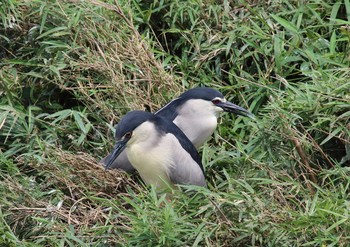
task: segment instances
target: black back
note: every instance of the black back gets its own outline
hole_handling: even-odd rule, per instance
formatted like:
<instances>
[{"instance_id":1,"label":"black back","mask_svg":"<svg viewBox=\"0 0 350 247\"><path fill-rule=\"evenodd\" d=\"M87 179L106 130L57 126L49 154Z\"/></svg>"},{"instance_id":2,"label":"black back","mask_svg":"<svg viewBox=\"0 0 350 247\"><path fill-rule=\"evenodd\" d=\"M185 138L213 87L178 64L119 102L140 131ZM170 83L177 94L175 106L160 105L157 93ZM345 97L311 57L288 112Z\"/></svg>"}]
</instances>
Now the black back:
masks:
<instances>
[{"instance_id":1,"label":"black back","mask_svg":"<svg viewBox=\"0 0 350 247\"><path fill-rule=\"evenodd\" d=\"M178 140L181 145L191 156L194 161L198 164L204 174L204 171L200 156L199 156L198 152L192 143L184 133L172 122L167 119L164 118L157 115L154 115L154 116L151 121L155 122L156 128L160 131L164 133L162 134L170 133L174 135Z\"/></svg>"}]
</instances>

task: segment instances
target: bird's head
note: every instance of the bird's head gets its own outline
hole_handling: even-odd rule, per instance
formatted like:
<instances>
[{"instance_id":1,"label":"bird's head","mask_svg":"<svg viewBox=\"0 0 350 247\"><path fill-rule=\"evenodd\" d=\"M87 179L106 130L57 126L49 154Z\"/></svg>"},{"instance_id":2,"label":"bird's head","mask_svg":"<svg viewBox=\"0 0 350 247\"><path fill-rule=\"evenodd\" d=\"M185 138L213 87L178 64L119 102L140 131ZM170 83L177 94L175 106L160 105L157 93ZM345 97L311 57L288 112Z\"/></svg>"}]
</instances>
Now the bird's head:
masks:
<instances>
[{"instance_id":1,"label":"bird's head","mask_svg":"<svg viewBox=\"0 0 350 247\"><path fill-rule=\"evenodd\" d=\"M112 165L114 161L126 147L129 144L131 144L139 139L146 138L150 134L138 128L144 123L152 119L155 116L151 113L143 111L130 111L121 119L117 126L115 136L116 142L115 146L105 167L106 170Z\"/></svg>"},{"instance_id":2,"label":"bird's head","mask_svg":"<svg viewBox=\"0 0 350 247\"><path fill-rule=\"evenodd\" d=\"M219 113L224 111L247 117L254 118L254 115L247 110L237 105L226 100L224 96L217 90L210 88L203 87L194 88L189 90L184 93L179 97L183 102L185 104L192 101L192 108L196 111L208 111L217 115Z\"/></svg>"}]
</instances>

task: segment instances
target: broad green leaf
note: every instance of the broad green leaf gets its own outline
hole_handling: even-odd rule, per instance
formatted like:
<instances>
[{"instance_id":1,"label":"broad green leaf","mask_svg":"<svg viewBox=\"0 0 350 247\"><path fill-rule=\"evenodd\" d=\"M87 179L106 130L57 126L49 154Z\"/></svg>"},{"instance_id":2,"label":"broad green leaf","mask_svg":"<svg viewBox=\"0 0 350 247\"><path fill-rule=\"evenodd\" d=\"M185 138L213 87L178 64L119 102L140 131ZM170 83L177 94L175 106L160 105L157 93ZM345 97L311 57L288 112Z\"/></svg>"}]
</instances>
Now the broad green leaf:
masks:
<instances>
[{"instance_id":1,"label":"broad green leaf","mask_svg":"<svg viewBox=\"0 0 350 247\"><path fill-rule=\"evenodd\" d=\"M298 29L295 25L283 18L273 14L270 15L281 25L288 30L295 34L298 34Z\"/></svg>"},{"instance_id":2,"label":"broad green leaf","mask_svg":"<svg viewBox=\"0 0 350 247\"><path fill-rule=\"evenodd\" d=\"M329 49L331 54L335 54L336 52L336 44L337 40L336 40L337 38L336 31L333 31L331 36Z\"/></svg>"},{"instance_id":3,"label":"broad green leaf","mask_svg":"<svg viewBox=\"0 0 350 247\"><path fill-rule=\"evenodd\" d=\"M62 27L58 27L50 29L37 37L36 40L38 40L47 36L53 36L53 34L58 33L60 33L60 31L66 31L67 29L67 27L63 26Z\"/></svg>"},{"instance_id":4,"label":"broad green leaf","mask_svg":"<svg viewBox=\"0 0 350 247\"><path fill-rule=\"evenodd\" d=\"M87 133L85 126L79 112L75 111L73 111L73 115L76 123L79 127L81 131L85 134Z\"/></svg>"},{"instance_id":5,"label":"broad green leaf","mask_svg":"<svg viewBox=\"0 0 350 247\"><path fill-rule=\"evenodd\" d=\"M71 116L72 112L72 110L68 109L60 111L59 111L55 113L51 114L44 118L46 119L50 118L50 119L54 118L55 120L51 123L54 124L60 121L65 119L70 116Z\"/></svg>"},{"instance_id":6,"label":"broad green leaf","mask_svg":"<svg viewBox=\"0 0 350 247\"><path fill-rule=\"evenodd\" d=\"M337 128L330 133L320 144L321 146L327 142L331 139L333 138L341 132L342 132L343 128L344 127L339 127Z\"/></svg>"}]
</instances>

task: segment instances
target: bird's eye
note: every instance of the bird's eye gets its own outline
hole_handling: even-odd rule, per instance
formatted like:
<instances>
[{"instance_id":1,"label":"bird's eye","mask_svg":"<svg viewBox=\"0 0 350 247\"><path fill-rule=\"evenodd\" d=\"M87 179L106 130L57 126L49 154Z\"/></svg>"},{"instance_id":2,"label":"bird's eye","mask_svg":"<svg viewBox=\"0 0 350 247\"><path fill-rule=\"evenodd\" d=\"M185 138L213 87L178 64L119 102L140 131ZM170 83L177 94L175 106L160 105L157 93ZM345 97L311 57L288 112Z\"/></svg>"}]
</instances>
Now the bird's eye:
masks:
<instances>
[{"instance_id":1,"label":"bird's eye","mask_svg":"<svg viewBox=\"0 0 350 247\"><path fill-rule=\"evenodd\" d=\"M215 106L216 105L222 102L221 101L220 99L213 99L212 102Z\"/></svg>"},{"instance_id":2,"label":"bird's eye","mask_svg":"<svg viewBox=\"0 0 350 247\"><path fill-rule=\"evenodd\" d=\"M125 139L127 139L131 138L132 134L132 132L127 132L124 136Z\"/></svg>"}]
</instances>

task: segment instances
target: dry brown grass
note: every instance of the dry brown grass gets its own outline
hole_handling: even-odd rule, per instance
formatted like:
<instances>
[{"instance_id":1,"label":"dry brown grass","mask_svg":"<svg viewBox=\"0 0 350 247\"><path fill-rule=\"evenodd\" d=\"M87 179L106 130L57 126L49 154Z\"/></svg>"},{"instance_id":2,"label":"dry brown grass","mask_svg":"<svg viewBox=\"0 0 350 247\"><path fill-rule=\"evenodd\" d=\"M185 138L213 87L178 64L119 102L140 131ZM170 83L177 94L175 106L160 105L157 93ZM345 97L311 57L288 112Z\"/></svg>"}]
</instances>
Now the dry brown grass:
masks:
<instances>
[{"instance_id":1,"label":"dry brown grass","mask_svg":"<svg viewBox=\"0 0 350 247\"><path fill-rule=\"evenodd\" d=\"M141 185L137 183L135 178L131 178L126 173L117 170L107 171L99 164L97 164L94 158L85 153L74 154L59 149L52 150L45 161L41 163L34 162L27 163L23 160L19 160L19 166L26 170L27 174L34 173L41 175L35 178L40 180L40 176L45 177L46 183L40 183L40 190L45 192L45 196L38 200L38 195L33 195L35 188L31 191L24 189L23 185L15 178L8 176L1 182L1 185L11 190L15 194L20 195L21 200L16 203L11 202L10 205L5 206L6 211L10 212L10 220L14 231L22 232L29 226L35 224L37 229L41 227L34 219L53 219L52 227L49 232L62 233L66 230L66 224L73 225L75 230L92 228L95 226L101 226L110 224L121 227L126 226L128 219L122 216L114 217L109 217L111 206L118 207L125 209L129 207L126 202L119 204L120 197L128 196L127 190L131 189L137 193L143 189ZM61 200L57 202L57 198L48 196L50 193L54 194L56 190L61 194L57 197ZM111 243L117 241L116 237L104 236ZM123 241L123 236L117 236L118 241ZM102 201L109 201L105 205ZM32 181L34 185L38 181ZM102 203L96 203L98 199ZM118 203L118 206L113 203L114 202Z\"/></svg>"},{"instance_id":2,"label":"dry brown grass","mask_svg":"<svg viewBox=\"0 0 350 247\"><path fill-rule=\"evenodd\" d=\"M158 109L173 97L178 95L182 90L180 84L171 74L164 70L160 60L155 58L153 54L152 49L133 25L132 16L126 16L122 11L116 0L114 5L92 0L87 3L108 10L120 21L115 23L104 17L104 24L96 23L87 17L84 21L82 30L77 34L77 44L82 49L76 51L79 58L72 61L71 64L74 65L74 70L66 71L68 80L75 78L75 82L67 84L66 80L57 81L56 83L61 89L70 91L73 94L79 94L86 105L92 111L100 110L105 115L110 122L114 122L120 118L127 110L145 110L154 111ZM104 80L98 81L90 76L82 79L79 77L84 71L95 72L104 76ZM102 25L110 25L110 28L103 28ZM115 32L112 34L106 32L111 29ZM155 41L154 45L159 46ZM89 12L85 15L89 16ZM77 76L73 76L75 72Z\"/></svg>"}]
</instances>

